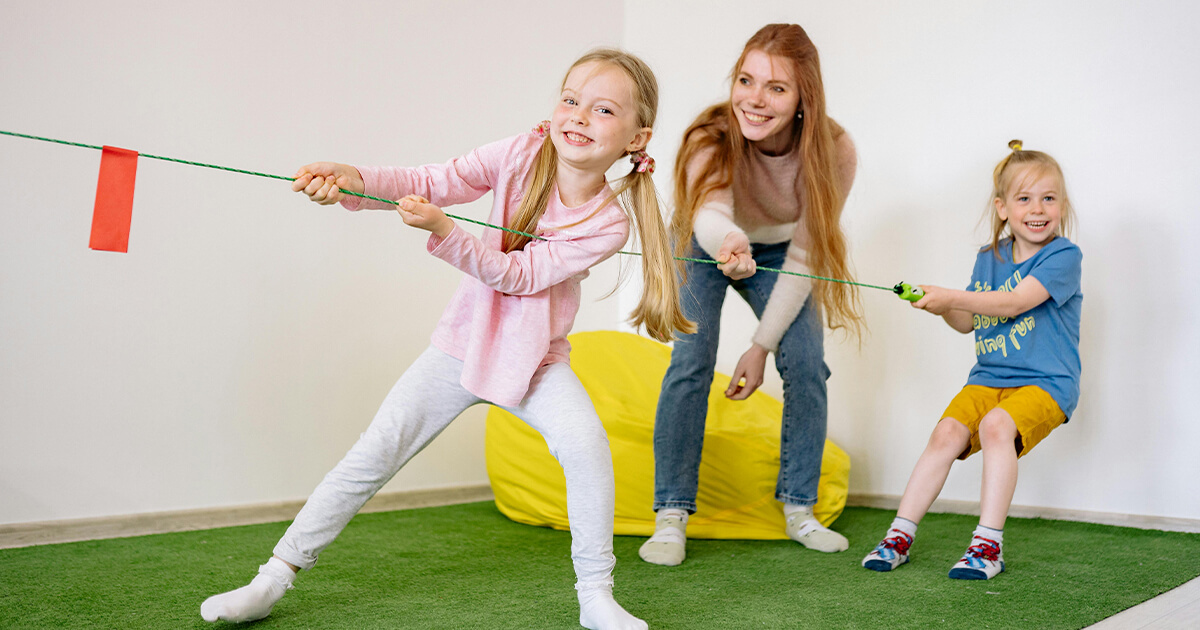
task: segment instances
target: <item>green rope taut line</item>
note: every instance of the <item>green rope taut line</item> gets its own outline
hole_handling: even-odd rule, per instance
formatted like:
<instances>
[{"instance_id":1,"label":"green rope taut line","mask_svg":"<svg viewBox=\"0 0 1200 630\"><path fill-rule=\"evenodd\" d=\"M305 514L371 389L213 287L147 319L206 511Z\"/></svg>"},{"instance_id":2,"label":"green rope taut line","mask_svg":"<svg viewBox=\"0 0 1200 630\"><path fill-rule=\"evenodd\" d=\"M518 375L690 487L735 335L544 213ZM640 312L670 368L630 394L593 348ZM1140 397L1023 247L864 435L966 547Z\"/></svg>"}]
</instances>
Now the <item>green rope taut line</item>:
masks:
<instances>
[{"instance_id":1,"label":"green rope taut line","mask_svg":"<svg viewBox=\"0 0 1200 630\"><path fill-rule=\"evenodd\" d=\"M297 178L230 167L138 152L138 156L153 159L255 176L294 182ZM92 145L0 130L0 134L23 138L98 150L103 150L103 146ZM448 213L444 213L449 217L459 220L543 240L539 237L511 229ZM369 195L343 190L345 194L378 201L394 205L399 205L397 201L390 200Z\"/></svg>"},{"instance_id":2,"label":"green rope taut line","mask_svg":"<svg viewBox=\"0 0 1200 630\"><path fill-rule=\"evenodd\" d=\"M831 282L847 284L883 290L890 292L894 292L894 288L875 285L840 279L830 278L762 266L758 266L755 270L802 277ZM719 265L720 263L714 260L684 257L673 257L678 261ZM616 253L628 255L643 256L640 252L620 251Z\"/></svg>"},{"instance_id":3,"label":"green rope taut line","mask_svg":"<svg viewBox=\"0 0 1200 630\"><path fill-rule=\"evenodd\" d=\"M138 152L140 157L261 177L294 182L297 178L175 158ZM840 279L830 278L766 267L756 267L761 271L798 276L822 281L840 283L899 293L896 287L887 287ZM0 134L15 137L98 150L103 150L103 146L87 144L1 130ZM444 213L450 218L519 235L538 240L547 240L542 237L513 229L448 213ZM373 200L393 205L399 205L398 201L342 190L345 194ZM678 261L719 265L716 260L681 257L674 257ZM640 252L622 251L618 254L641 256Z\"/></svg>"}]
</instances>

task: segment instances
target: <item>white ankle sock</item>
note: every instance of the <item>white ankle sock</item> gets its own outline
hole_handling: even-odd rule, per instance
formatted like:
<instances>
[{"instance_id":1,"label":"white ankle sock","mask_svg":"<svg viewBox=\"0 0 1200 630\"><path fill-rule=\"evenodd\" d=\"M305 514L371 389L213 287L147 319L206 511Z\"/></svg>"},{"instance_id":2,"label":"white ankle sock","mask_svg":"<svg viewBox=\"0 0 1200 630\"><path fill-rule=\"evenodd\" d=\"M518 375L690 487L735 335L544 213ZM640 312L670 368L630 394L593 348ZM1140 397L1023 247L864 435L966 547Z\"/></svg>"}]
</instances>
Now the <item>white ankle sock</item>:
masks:
<instances>
[{"instance_id":1,"label":"white ankle sock","mask_svg":"<svg viewBox=\"0 0 1200 630\"><path fill-rule=\"evenodd\" d=\"M979 537L992 540L1001 545L1003 541L1003 530L999 530L987 527L979 524L973 533L973 537Z\"/></svg>"},{"instance_id":2,"label":"white ankle sock","mask_svg":"<svg viewBox=\"0 0 1200 630\"><path fill-rule=\"evenodd\" d=\"M918 526L917 524L907 519L896 516L889 528L889 531L893 529L901 531L908 535L911 538L915 538L915 536Z\"/></svg>"},{"instance_id":3,"label":"white ankle sock","mask_svg":"<svg viewBox=\"0 0 1200 630\"><path fill-rule=\"evenodd\" d=\"M616 602L612 595L612 585L602 585L600 586L589 586L578 591L578 598L580 606L580 625L591 630L648 630L648 623L632 615Z\"/></svg>"},{"instance_id":4,"label":"white ankle sock","mask_svg":"<svg viewBox=\"0 0 1200 630\"><path fill-rule=\"evenodd\" d=\"M810 518L814 518L813 513L813 506L809 505L798 505L783 503L783 511L786 519L790 519L795 513L803 513L802 521Z\"/></svg>"},{"instance_id":5,"label":"white ankle sock","mask_svg":"<svg viewBox=\"0 0 1200 630\"><path fill-rule=\"evenodd\" d=\"M666 519L678 519L685 527L689 517L687 510L679 508L665 508L656 512L656 533Z\"/></svg>"},{"instance_id":6,"label":"white ankle sock","mask_svg":"<svg viewBox=\"0 0 1200 630\"><path fill-rule=\"evenodd\" d=\"M644 561L665 566L677 566L686 558L686 529L688 514L686 510L674 508L666 508L656 512L656 528L654 533L639 549L639 555Z\"/></svg>"},{"instance_id":7,"label":"white ankle sock","mask_svg":"<svg viewBox=\"0 0 1200 630\"><path fill-rule=\"evenodd\" d=\"M849 548L848 541L844 536L825 527L814 517L812 505L803 506L784 503L783 509L786 523L785 530L790 538L810 549L830 553L843 551Z\"/></svg>"},{"instance_id":8,"label":"white ankle sock","mask_svg":"<svg viewBox=\"0 0 1200 630\"><path fill-rule=\"evenodd\" d=\"M247 585L235 590L209 597L201 604L201 613L204 620L212 622L220 620L235 622L251 621L264 618L269 614L273 607L291 587L296 575L287 564L278 558L273 557L265 564L260 566L258 575Z\"/></svg>"}]
</instances>

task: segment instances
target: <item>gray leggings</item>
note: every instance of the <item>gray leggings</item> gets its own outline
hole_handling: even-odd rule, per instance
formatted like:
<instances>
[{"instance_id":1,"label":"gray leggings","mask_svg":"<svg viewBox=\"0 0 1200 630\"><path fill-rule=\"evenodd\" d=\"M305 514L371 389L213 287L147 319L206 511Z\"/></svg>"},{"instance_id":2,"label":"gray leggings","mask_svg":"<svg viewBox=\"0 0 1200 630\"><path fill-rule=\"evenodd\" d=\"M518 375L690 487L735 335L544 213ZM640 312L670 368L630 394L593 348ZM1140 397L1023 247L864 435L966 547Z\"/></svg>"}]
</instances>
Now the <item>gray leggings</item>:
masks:
<instances>
[{"instance_id":1,"label":"gray leggings","mask_svg":"<svg viewBox=\"0 0 1200 630\"><path fill-rule=\"evenodd\" d=\"M311 569L321 551L332 542L362 506L410 460L468 407L485 401L465 390L460 383L463 362L431 346L409 367L389 393L366 432L316 488L273 551L276 556L301 569ZM579 589L611 584L615 559L612 545L615 493L613 468L607 435L584 388L567 363L556 363L541 367L534 376L525 399L516 407L503 407L539 432L565 472L568 514L572 539L571 553Z\"/></svg>"}]
</instances>

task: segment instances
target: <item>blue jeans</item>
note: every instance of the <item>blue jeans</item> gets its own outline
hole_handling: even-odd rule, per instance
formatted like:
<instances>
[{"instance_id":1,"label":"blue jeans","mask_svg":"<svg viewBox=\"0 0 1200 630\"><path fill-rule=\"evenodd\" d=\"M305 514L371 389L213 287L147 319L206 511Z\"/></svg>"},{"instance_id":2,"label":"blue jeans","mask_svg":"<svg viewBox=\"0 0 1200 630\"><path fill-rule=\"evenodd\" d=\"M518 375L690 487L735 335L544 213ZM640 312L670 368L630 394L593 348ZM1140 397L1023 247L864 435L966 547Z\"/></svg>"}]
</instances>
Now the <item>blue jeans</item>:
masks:
<instances>
[{"instance_id":1,"label":"blue jeans","mask_svg":"<svg viewBox=\"0 0 1200 630\"><path fill-rule=\"evenodd\" d=\"M688 263L688 278L680 294L685 315L699 327L696 333L681 336L674 344L669 367L663 381L656 414L654 446L656 467L654 509L679 508L695 513L698 478L710 389L713 383L719 334L721 310L729 285L750 305L756 316L760 318L779 274L764 271L742 280L732 281L711 263ZM775 496L780 502L798 505L815 505L827 426L827 380L830 374L823 357L824 334L820 307L810 295L798 316L785 333L776 352L776 366L782 378L784 397L781 437L781 461ZM759 267L781 268L789 243L753 246L753 257ZM712 260L693 239L692 257Z\"/></svg>"}]
</instances>

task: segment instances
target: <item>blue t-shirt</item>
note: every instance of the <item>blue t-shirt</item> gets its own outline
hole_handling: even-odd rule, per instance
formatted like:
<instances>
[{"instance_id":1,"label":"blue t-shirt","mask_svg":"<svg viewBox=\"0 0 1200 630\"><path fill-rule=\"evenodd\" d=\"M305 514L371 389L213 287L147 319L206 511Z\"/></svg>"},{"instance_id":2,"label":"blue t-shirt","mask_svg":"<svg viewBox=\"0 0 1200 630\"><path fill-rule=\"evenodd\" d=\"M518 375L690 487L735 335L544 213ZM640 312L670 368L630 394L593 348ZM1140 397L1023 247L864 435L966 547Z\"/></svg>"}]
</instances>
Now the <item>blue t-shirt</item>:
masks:
<instances>
[{"instance_id":1,"label":"blue t-shirt","mask_svg":"<svg viewBox=\"0 0 1200 630\"><path fill-rule=\"evenodd\" d=\"M1078 350L1082 296L1081 289L1081 250L1066 238L1056 237L1030 258L1018 264L1012 263L1012 238L1007 238L999 242L1000 261L991 249L978 254L968 291L1012 291L1025 277L1035 277L1049 293L1049 299L1014 318L974 315L976 362L966 384L1000 388L1035 385L1047 391L1069 419L1078 402L1081 365Z\"/></svg>"}]
</instances>

